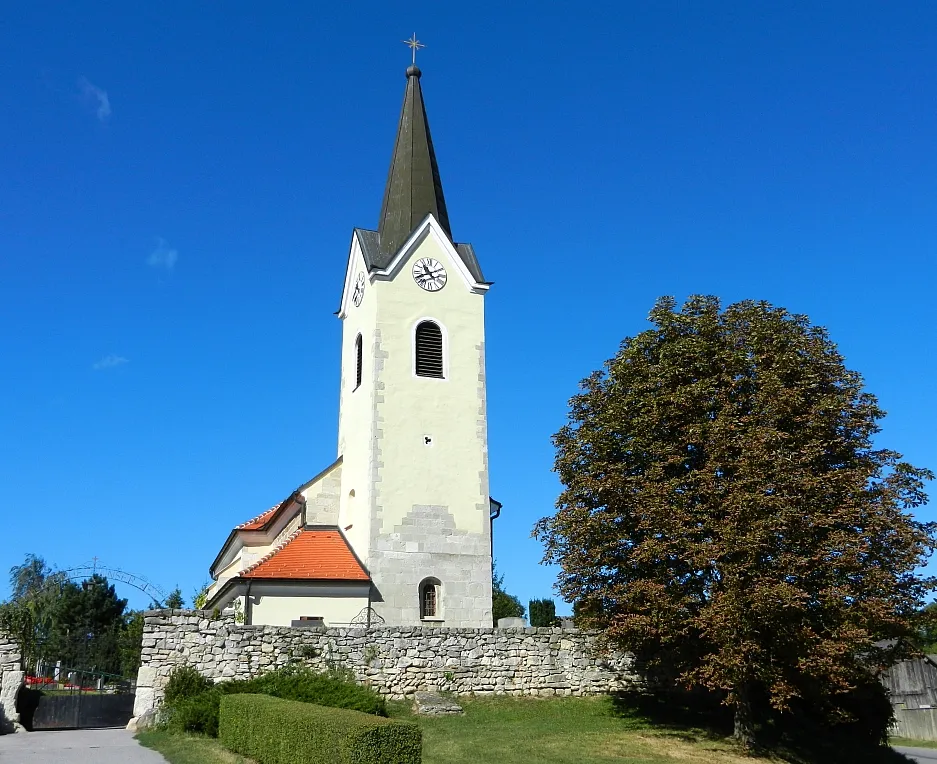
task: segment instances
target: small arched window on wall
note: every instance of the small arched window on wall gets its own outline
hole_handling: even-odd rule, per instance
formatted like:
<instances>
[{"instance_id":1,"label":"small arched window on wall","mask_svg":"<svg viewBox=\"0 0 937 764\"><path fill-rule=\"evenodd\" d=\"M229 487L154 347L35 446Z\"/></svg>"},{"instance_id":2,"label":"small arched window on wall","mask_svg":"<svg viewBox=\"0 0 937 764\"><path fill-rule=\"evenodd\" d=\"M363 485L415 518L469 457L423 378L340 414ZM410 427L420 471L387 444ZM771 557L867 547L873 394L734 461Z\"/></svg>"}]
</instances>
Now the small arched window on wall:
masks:
<instances>
[{"instance_id":1,"label":"small arched window on wall","mask_svg":"<svg viewBox=\"0 0 937 764\"><path fill-rule=\"evenodd\" d=\"M416 327L415 336L415 371L417 376L440 378L444 378L443 347L443 336L439 325L432 321L423 321Z\"/></svg>"},{"instance_id":2,"label":"small arched window on wall","mask_svg":"<svg viewBox=\"0 0 937 764\"><path fill-rule=\"evenodd\" d=\"M361 385L362 379L362 366L363 360L362 335L358 334L356 339L355 346L356 368L356 381L354 389L356 390Z\"/></svg>"},{"instance_id":3,"label":"small arched window on wall","mask_svg":"<svg viewBox=\"0 0 937 764\"><path fill-rule=\"evenodd\" d=\"M432 619L439 618L441 613L440 600L441 586L439 580L435 578L427 578L422 581L419 588L420 614L421 619Z\"/></svg>"}]
</instances>

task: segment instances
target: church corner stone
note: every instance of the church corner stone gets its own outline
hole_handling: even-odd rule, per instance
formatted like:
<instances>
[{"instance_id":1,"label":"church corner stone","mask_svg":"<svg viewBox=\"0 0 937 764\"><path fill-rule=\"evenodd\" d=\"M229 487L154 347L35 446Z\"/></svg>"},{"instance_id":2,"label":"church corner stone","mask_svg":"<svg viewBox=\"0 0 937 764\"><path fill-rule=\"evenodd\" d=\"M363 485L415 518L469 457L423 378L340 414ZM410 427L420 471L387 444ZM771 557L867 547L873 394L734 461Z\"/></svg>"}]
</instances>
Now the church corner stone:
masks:
<instances>
[{"instance_id":1,"label":"church corner stone","mask_svg":"<svg viewBox=\"0 0 937 764\"><path fill-rule=\"evenodd\" d=\"M200 613L163 612L146 617L134 717L139 717L160 706L168 677L175 667L188 664L215 681L247 678L296 662L324 672L338 655L342 665L352 671L358 683L368 685L389 699L408 699L421 690L430 693L552 696L602 694L641 686L643 682L635 669L632 655L603 651L598 633L545 628L527 629L456 628L412 626L375 628L301 628L237 625L232 618L209 620Z\"/></svg>"}]
</instances>

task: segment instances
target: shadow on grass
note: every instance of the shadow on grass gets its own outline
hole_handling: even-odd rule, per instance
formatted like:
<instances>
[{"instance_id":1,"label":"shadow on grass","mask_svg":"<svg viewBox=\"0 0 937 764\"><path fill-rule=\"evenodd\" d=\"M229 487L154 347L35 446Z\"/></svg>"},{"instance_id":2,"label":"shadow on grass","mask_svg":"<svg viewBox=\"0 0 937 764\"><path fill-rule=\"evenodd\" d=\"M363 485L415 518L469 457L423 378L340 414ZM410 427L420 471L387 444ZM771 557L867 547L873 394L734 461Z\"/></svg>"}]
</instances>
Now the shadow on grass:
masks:
<instances>
[{"instance_id":1,"label":"shadow on grass","mask_svg":"<svg viewBox=\"0 0 937 764\"><path fill-rule=\"evenodd\" d=\"M701 739L715 740L728 738L732 733L732 716L730 710L720 702L719 698L709 693L672 691L653 693L619 693L612 696L613 713L620 719L633 721L635 727L653 727L657 733L689 742L695 742Z\"/></svg>"},{"instance_id":2,"label":"shadow on grass","mask_svg":"<svg viewBox=\"0 0 937 764\"><path fill-rule=\"evenodd\" d=\"M889 747L871 742L866 730L860 729L857 723L833 725L805 714L782 714L765 710L756 734L762 746L755 754L774 758L795 764L909 764L912 760ZM644 726L653 728L656 734L691 743L703 740L719 741L731 738L733 731L733 710L724 704L720 696L702 691L694 692L668 691L653 693L620 693L612 697L613 714L635 728Z\"/></svg>"}]
</instances>

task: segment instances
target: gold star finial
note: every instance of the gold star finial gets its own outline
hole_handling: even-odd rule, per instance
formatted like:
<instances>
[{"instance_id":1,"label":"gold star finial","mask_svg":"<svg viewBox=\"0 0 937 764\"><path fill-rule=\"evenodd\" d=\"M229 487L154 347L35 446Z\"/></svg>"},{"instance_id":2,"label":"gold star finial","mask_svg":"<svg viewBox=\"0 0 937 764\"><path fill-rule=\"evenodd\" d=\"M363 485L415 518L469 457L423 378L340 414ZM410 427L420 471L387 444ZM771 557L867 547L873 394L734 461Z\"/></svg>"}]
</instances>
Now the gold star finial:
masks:
<instances>
[{"instance_id":1,"label":"gold star finial","mask_svg":"<svg viewBox=\"0 0 937 764\"><path fill-rule=\"evenodd\" d=\"M426 46L417 40L415 33L413 33L412 38L402 41L406 45L411 48L412 54L412 64L415 65L415 59L416 53L418 49L425 48Z\"/></svg>"}]
</instances>

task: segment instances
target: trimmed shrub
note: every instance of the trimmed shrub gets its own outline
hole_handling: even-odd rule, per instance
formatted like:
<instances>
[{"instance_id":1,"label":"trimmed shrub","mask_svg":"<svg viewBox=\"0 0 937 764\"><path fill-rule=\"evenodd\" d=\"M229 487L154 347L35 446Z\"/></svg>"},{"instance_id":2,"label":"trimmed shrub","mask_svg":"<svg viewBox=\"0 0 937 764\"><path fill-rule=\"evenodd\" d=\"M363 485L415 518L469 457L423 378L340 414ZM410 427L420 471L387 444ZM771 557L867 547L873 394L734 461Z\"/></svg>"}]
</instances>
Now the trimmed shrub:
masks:
<instances>
[{"instance_id":1,"label":"trimmed shrub","mask_svg":"<svg viewBox=\"0 0 937 764\"><path fill-rule=\"evenodd\" d=\"M183 665L175 667L170 674L164 692L164 701L167 706L173 706L177 700L197 696L213 688L214 684L211 679L203 676L193 666Z\"/></svg>"},{"instance_id":2,"label":"trimmed shrub","mask_svg":"<svg viewBox=\"0 0 937 764\"><path fill-rule=\"evenodd\" d=\"M263 764L420 764L422 748L421 729L415 724L395 721L354 711L286 700L263 695L234 695L225 695L221 700L219 735L221 742L229 749Z\"/></svg>"},{"instance_id":3,"label":"trimmed shrub","mask_svg":"<svg viewBox=\"0 0 937 764\"><path fill-rule=\"evenodd\" d=\"M192 732L214 737L218 736L219 709L221 694L217 689L212 689L194 696L177 698L172 705L168 706L169 716L167 725L169 730L175 732Z\"/></svg>"}]
</instances>

